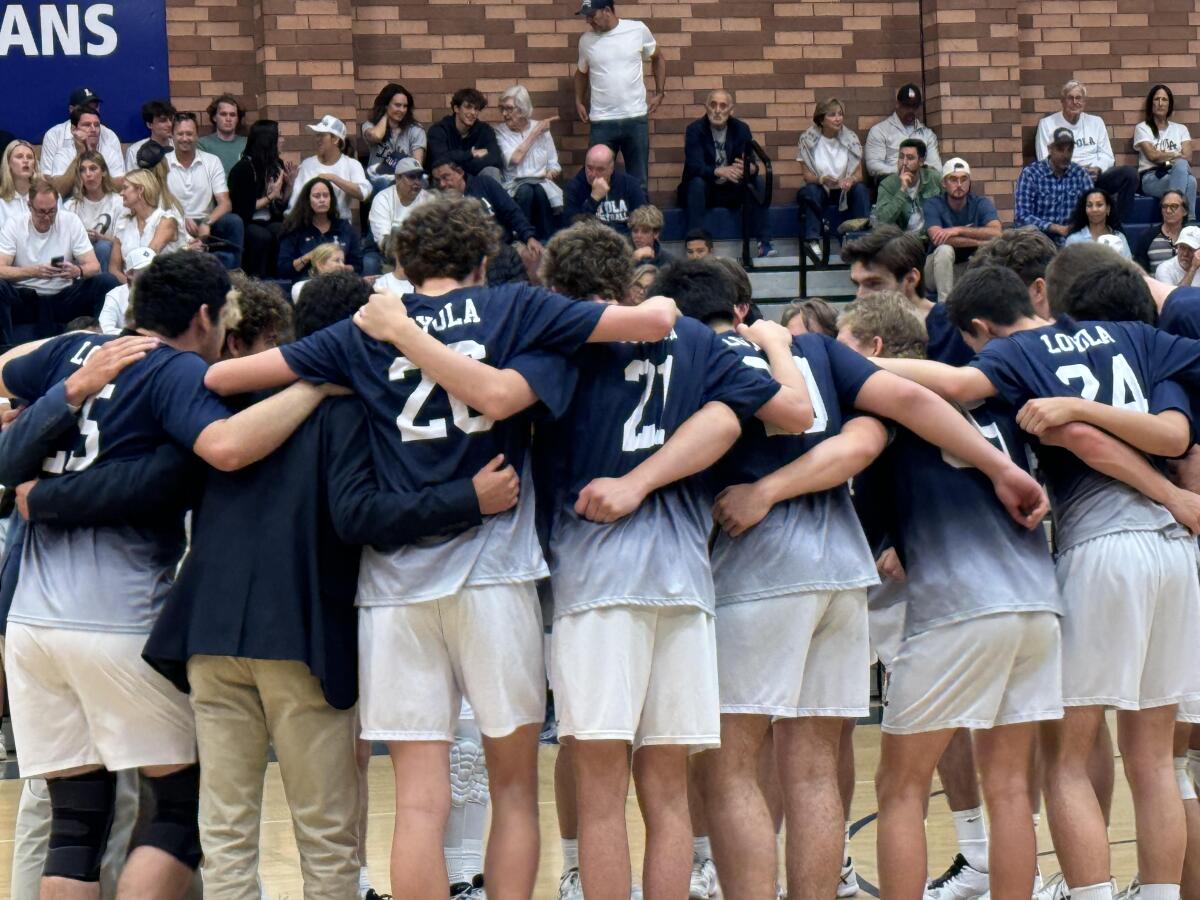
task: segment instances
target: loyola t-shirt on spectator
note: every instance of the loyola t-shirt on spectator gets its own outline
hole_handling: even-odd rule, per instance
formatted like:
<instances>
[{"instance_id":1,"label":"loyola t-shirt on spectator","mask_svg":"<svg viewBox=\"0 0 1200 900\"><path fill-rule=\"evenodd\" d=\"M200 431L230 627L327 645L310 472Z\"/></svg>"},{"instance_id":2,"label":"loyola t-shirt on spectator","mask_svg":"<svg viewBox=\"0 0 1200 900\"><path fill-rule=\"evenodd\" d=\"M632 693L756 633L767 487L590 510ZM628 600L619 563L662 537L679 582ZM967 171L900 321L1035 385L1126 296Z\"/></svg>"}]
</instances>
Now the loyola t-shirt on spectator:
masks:
<instances>
[{"instance_id":1,"label":"loyola t-shirt on spectator","mask_svg":"<svg viewBox=\"0 0 1200 900\"><path fill-rule=\"evenodd\" d=\"M643 68L643 62L650 59L657 47L655 38L643 22L631 19L621 19L615 27L605 33L587 32L580 37L578 64L579 71L589 76L589 118L593 121L607 121L641 117L648 114Z\"/></svg>"},{"instance_id":2,"label":"loyola t-shirt on spectator","mask_svg":"<svg viewBox=\"0 0 1200 900\"><path fill-rule=\"evenodd\" d=\"M1172 121L1155 137L1149 125L1143 121L1135 127L1133 142L1135 147L1138 151L1139 157L1138 167L1139 173L1155 168L1160 164L1149 161L1143 153L1141 145L1148 142L1159 152L1169 151L1178 153L1182 151L1184 143L1191 140L1190 133L1187 127L1180 123Z\"/></svg>"},{"instance_id":3,"label":"loyola t-shirt on spectator","mask_svg":"<svg viewBox=\"0 0 1200 900\"><path fill-rule=\"evenodd\" d=\"M225 141L216 132L203 136L198 141L198 148L215 156L220 160L224 174L227 176L229 172L241 157L244 151L247 140L245 136L236 136L231 140Z\"/></svg>"},{"instance_id":4,"label":"loyola t-shirt on spectator","mask_svg":"<svg viewBox=\"0 0 1200 900\"><path fill-rule=\"evenodd\" d=\"M43 234L35 229L31 219L9 219L0 230L0 255L12 257L12 266L19 267L49 264L57 257L78 265L81 259L92 251L92 245L81 220L76 214L60 209L51 228ZM28 278L17 282L17 286L34 290L40 295L56 294L73 284L70 278Z\"/></svg>"}]
</instances>

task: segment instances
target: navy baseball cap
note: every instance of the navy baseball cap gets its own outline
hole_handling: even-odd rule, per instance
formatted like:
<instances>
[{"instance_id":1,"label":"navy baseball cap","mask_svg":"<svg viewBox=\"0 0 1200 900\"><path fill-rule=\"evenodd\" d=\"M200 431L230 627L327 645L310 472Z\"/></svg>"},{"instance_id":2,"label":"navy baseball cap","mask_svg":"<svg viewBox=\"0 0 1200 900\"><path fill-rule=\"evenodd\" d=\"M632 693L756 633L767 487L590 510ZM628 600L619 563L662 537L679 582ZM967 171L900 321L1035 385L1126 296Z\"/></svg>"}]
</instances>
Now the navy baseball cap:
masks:
<instances>
[{"instance_id":1,"label":"navy baseball cap","mask_svg":"<svg viewBox=\"0 0 1200 900\"><path fill-rule=\"evenodd\" d=\"M614 5L614 0L582 0L582 4L576 15L579 16L585 16L606 8L612 8Z\"/></svg>"},{"instance_id":2,"label":"navy baseball cap","mask_svg":"<svg viewBox=\"0 0 1200 900\"><path fill-rule=\"evenodd\" d=\"M1073 130L1063 127L1053 131L1051 146L1062 145L1075 145L1075 138Z\"/></svg>"},{"instance_id":3,"label":"navy baseball cap","mask_svg":"<svg viewBox=\"0 0 1200 900\"><path fill-rule=\"evenodd\" d=\"M70 94L69 101L69 106L81 106L89 103L93 104L101 102L101 98L88 87L79 87Z\"/></svg>"},{"instance_id":4,"label":"navy baseball cap","mask_svg":"<svg viewBox=\"0 0 1200 900\"><path fill-rule=\"evenodd\" d=\"M920 106L922 101L922 95L918 86L914 84L910 83L901 87L897 93L896 98L898 103L904 106L913 107Z\"/></svg>"}]
</instances>

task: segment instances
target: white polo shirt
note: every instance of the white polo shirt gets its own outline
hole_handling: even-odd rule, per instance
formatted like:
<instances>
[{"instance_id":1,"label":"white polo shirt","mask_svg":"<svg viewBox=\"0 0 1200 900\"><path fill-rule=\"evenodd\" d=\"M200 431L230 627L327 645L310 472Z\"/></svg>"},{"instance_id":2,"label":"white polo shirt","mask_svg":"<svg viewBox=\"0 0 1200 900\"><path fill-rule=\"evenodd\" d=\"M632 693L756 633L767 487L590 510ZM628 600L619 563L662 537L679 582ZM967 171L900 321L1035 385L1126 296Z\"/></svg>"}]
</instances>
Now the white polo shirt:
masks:
<instances>
[{"instance_id":1,"label":"white polo shirt","mask_svg":"<svg viewBox=\"0 0 1200 900\"><path fill-rule=\"evenodd\" d=\"M64 174L77 155L70 119L48 129L43 138L40 155L42 173L56 177ZM108 167L110 175L115 178L123 176L126 171L121 149L121 143L115 132L101 124L98 148Z\"/></svg>"},{"instance_id":2,"label":"white polo shirt","mask_svg":"<svg viewBox=\"0 0 1200 900\"><path fill-rule=\"evenodd\" d=\"M646 116L648 111L642 63L652 58L657 46L655 38L643 22L631 19L621 19L613 29L602 33L588 31L581 36L579 46L578 69L589 77L590 104L589 118L594 121L614 120Z\"/></svg>"},{"instance_id":3,"label":"white polo shirt","mask_svg":"<svg viewBox=\"0 0 1200 900\"><path fill-rule=\"evenodd\" d=\"M164 156L168 167L167 184L172 193L181 203L188 218L202 218L208 216L215 204L215 195L228 192L224 170L219 158L205 151L197 149L191 165L185 167L178 159L174 150Z\"/></svg>"},{"instance_id":4,"label":"white polo shirt","mask_svg":"<svg viewBox=\"0 0 1200 900\"><path fill-rule=\"evenodd\" d=\"M32 218L7 220L0 230L0 256L11 256L13 266L49 265L52 259L59 256L78 265L82 259L93 252L92 245L82 221L74 213L60 209L52 226L45 233L35 230ZM29 278L16 282L18 286L32 289L41 295L52 295L60 292L73 284L70 278Z\"/></svg>"}]
</instances>

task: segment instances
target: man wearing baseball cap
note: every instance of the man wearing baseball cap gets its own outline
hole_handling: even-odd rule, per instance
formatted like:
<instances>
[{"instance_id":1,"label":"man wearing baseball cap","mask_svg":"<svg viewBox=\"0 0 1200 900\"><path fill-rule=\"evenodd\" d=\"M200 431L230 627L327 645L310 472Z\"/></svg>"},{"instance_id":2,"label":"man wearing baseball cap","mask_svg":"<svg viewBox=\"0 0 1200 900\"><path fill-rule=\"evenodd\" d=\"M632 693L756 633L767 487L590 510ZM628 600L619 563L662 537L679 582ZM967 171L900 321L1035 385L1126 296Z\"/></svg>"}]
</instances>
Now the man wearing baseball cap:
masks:
<instances>
[{"instance_id":1,"label":"man wearing baseball cap","mask_svg":"<svg viewBox=\"0 0 1200 900\"><path fill-rule=\"evenodd\" d=\"M1183 228L1175 244L1176 256L1160 264L1155 270L1154 276L1155 280L1174 286L1200 287L1200 253L1195 252L1200 249L1200 227L1192 225Z\"/></svg>"},{"instance_id":2,"label":"man wearing baseball cap","mask_svg":"<svg viewBox=\"0 0 1200 900\"><path fill-rule=\"evenodd\" d=\"M590 30L580 37L577 69L574 76L576 110L581 121L589 124L588 146L604 143L616 154L620 152L626 173L641 180L644 191L648 184L649 136L648 117L656 111L665 96L666 61L648 27L640 21L618 18L613 0L583 0L576 15L585 17ZM650 61L655 85L653 96L647 102L643 71L643 61Z\"/></svg>"},{"instance_id":3,"label":"man wearing baseball cap","mask_svg":"<svg viewBox=\"0 0 1200 900\"><path fill-rule=\"evenodd\" d=\"M346 127L341 120L331 115L326 115L318 122L306 127L316 135L316 154L303 160L298 168L287 210L290 214L305 184L317 176L325 176L334 186L338 210L342 218L351 221L350 199L364 201L371 195L372 187L360 162L356 159L343 153L346 143Z\"/></svg>"},{"instance_id":4,"label":"man wearing baseball cap","mask_svg":"<svg viewBox=\"0 0 1200 900\"><path fill-rule=\"evenodd\" d=\"M400 227L411 212L421 204L433 198L433 193L424 189L424 166L413 157L405 157L396 164L394 185L376 194L371 205L369 223L371 234L379 248L383 248L386 240L394 229Z\"/></svg>"},{"instance_id":5,"label":"man wearing baseball cap","mask_svg":"<svg viewBox=\"0 0 1200 900\"><path fill-rule=\"evenodd\" d=\"M864 151L864 162L867 172L877 183L897 172L897 160L902 140L915 138L923 141L926 147L926 157L923 164L939 170L942 165L938 151L938 139L932 130L922 124L917 115L924 99L920 89L915 83L904 84L897 92L895 110L892 115L875 125L869 130Z\"/></svg>"},{"instance_id":6,"label":"man wearing baseball cap","mask_svg":"<svg viewBox=\"0 0 1200 900\"><path fill-rule=\"evenodd\" d=\"M925 201L923 209L930 250L924 270L926 285L937 290L939 302L945 302L951 291L955 278L979 246L1001 235L1002 226L994 203L986 197L971 192L971 168L963 158L955 157L946 161L941 170L943 194Z\"/></svg>"},{"instance_id":7,"label":"man wearing baseball cap","mask_svg":"<svg viewBox=\"0 0 1200 900\"><path fill-rule=\"evenodd\" d=\"M1074 206L1080 194L1092 188L1093 182L1087 171L1072 161L1076 138L1070 129L1064 127L1052 132L1046 158L1026 165L1018 176L1015 198L1014 223L1015 227L1034 226L1061 246L1070 230L1070 222Z\"/></svg>"},{"instance_id":8,"label":"man wearing baseball cap","mask_svg":"<svg viewBox=\"0 0 1200 900\"><path fill-rule=\"evenodd\" d=\"M61 176L75 158L77 149L75 135L78 117L73 125L72 118L77 110L86 110L95 115L99 131L99 140L95 148L104 158L113 178L119 181L126 170L122 153L120 140L112 130L98 122L101 99L91 88L83 87L75 89L69 96L67 120L52 127L43 136L40 154L40 171L53 177Z\"/></svg>"}]
</instances>

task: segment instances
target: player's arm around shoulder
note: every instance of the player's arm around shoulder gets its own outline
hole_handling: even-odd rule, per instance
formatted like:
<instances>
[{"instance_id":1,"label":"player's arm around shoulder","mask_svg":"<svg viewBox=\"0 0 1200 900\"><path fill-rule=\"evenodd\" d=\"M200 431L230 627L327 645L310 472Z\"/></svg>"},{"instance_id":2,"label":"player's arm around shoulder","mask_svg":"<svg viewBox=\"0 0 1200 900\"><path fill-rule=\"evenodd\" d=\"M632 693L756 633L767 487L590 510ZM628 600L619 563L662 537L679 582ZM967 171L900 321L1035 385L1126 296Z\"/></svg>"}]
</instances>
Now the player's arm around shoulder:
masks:
<instances>
[{"instance_id":1,"label":"player's arm around shoulder","mask_svg":"<svg viewBox=\"0 0 1200 900\"><path fill-rule=\"evenodd\" d=\"M996 388L984 372L972 366L957 367L930 360L891 358L873 358L874 362L883 370L932 391L948 401L967 406L996 395ZM907 389L888 378L891 393L902 398Z\"/></svg>"},{"instance_id":2,"label":"player's arm around shoulder","mask_svg":"<svg viewBox=\"0 0 1200 900\"><path fill-rule=\"evenodd\" d=\"M637 306L631 307L612 305L607 306L587 340L588 344L619 341L634 341L651 342L665 339L670 335L679 316L679 312L674 300L667 297L657 296L649 298Z\"/></svg>"},{"instance_id":3,"label":"player's arm around shoulder","mask_svg":"<svg viewBox=\"0 0 1200 900\"><path fill-rule=\"evenodd\" d=\"M757 411L756 415L759 419L788 433L799 434L811 427L814 421L813 405L806 382L793 357L792 348L793 335L783 326L770 320L762 319L750 326L742 325L738 327L739 334L761 347L767 356L772 375L783 388Z\"/></svg>"},{"instance_id":4,"label":"player's arm around shoulder","mask_svg":"<svg viewBox=\"0 0 1200 900\"><path fill-rule=\"evenodd\" d=\"M204 385L219 396L229 396L287 385L297 380L298 376L289 366L281 350L275 348L236 359L223 360L212 365L205 374Z\"/></svg>"}]
</instances>

